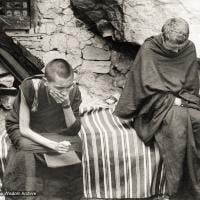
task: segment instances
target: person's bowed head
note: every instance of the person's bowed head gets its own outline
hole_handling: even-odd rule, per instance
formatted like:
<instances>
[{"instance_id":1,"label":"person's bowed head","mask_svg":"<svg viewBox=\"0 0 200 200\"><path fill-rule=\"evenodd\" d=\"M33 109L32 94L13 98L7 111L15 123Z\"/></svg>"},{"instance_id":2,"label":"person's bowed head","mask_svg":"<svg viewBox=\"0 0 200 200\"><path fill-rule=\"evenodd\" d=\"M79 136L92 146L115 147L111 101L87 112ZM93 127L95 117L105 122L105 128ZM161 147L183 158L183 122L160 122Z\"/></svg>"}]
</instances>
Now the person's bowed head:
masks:
<instances>
[{"instance_id":1,"label":"person's bowed head","mask_svg":"<svg viewBox=\"0 0 200 200\"><path fill-rule=\"evenodd\" d=\"M74 83L74 75L72 67L70 66L68 62L63 59L56 59L48 63L45 69L46 86L47 86L49 94L58 104L62 104L62 106L66 107L70 105L69 94L72 89L73 89ZM66 69L66 65L68 66Z\"/></svg>"},{"instance_id":2,"label":"person's bowed head","mask_svg":"<svg viewBox=\"0 0 200 200\"><path fill-rule=\"evenodd\" d=\"M186 46L188 42L189 32L189 25L184 19L180 18L169 18L165 23L162 28L162 37L163 47L166 49L175 53L177 53Z\"/></svg>"}]
</instances>

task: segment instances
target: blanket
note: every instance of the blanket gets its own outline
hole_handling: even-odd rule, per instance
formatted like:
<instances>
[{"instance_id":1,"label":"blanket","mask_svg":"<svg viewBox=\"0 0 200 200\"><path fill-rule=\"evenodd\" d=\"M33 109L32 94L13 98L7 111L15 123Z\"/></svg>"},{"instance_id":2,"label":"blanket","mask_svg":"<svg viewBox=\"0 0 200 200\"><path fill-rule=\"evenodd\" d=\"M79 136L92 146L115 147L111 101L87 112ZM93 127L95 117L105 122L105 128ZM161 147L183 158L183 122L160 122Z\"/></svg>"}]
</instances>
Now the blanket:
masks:
<instances>
[{"instance_id":1,"label":"blanket","mask_svg":"<svg viewBox=\"0 0 200 200\"><path fill-rule=\"evenodd\" d=\"M159 153L158 148L154 142L148 146L146 146L137 135L133 127L132 121L126 120L122 122L117 117L112 114L114 110L107 108L93 108L81 111L81 117L82 127L79 134L81 138L83 151L82 160L83 178L84 198L108 198L112 199L129 198L148 198L157 195L161 195L165 193L165 171ZM0 154L2 164L4 163L7 153L7 136L5 132L1 137L1 145L0 152L5 152Z\"/></svg>"}]
</instances>

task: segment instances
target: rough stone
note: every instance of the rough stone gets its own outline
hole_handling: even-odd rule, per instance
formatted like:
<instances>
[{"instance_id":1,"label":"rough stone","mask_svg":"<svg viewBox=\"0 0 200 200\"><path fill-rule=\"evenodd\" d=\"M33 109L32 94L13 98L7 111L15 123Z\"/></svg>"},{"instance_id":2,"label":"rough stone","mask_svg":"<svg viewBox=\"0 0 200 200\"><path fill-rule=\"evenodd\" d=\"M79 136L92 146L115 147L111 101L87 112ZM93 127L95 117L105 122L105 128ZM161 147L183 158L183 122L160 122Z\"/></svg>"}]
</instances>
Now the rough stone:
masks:
<instances>
[{"instance_id":1,"label":"rough stone","mask_svg":"<svg viewBox=\"0 0 200 200\"><path fill-rule=\"evenodd\" d=\"M105 99L109 98L111 95L115 96L119 96L119 93L122 91L117 88L113 86L113 78L106 74L100 75L94 73L88 72L82 72L78 75L77 80L78 83L81 91L83 103L82 101L82 107L89 106L87 107L94 106L108 106L106 102L105 104Z\"/></svg>"},{"instance_id":2,"label":"rough stone","mask_svg":"<svg viewBox=\"0 0 200 200\"><path fill-rule=\"evenodd\" d=\"M73 16L73 11L69 8L66 9L62 12L65 16L70 17L68 16Z\"/></svg>"},{"instance_id":3,"label":"rough stone","mask_svg":"<svg viewBox=\"0 0 200 200\"><path fill-rule=\"evenodd\" d=\"M95 37L91 39L91 41L93 45L94 46L98 48L104 48L106 44L106 41L99 36L96 35Z\"/></svg>"},{"instance_id":4,"label":"rough stone","mask_svg":"<svg viewBox=\"0 0 200 200\"><path fill-rule=\"evenodd\" d=\"M80 44L77 38L73 36L68 35L66 41L66 47L67 47L66 49L67 53L76 54L74 55L79 55L81 58L81 53Z\"/></svg>"},{"instance_id":5,"label":"rough stone","mask_svg":"<svg viewBox=\"0 0 200 200\"><path fill-rule=\"evenodd\" d=\"M70 0L34 0L34 12L33 27L30 33L34 35L34 39L29 33L23 32L23 37L17 36L16 40L21 42L24 46L29 48L33 54L39 56L44 62L46 64L53 59L60 58L66 59L72 66L77 73L83 74L86 84L81 85L82 95L86 103L96 105L96 103L104 103L104 99L107 98L118 89L113 86L113 79L116 78L106 74L99 74L102 73L109 73L111 64L110 59L110 48L107 44L106 40L102 39L99 35L95 34L90 27L81 20L76 18L70 4ZM84 61L82 52L87 46L91 46L103 52L100 59L104 61ZM114 24L120 24L117 22L113 22L112 29L113 29ZM98 27L102 28L102 20ZM91 80L90 86L87 86L88 82ZM114 30L113 34L116 35ZM91 73L91 76L87 74ZM15 32L12 33L14 36ZM101 18L99 14L99 19Z\"/></svg>"},{"instance_id":6,"label":"rough stone","mask_svg":"<svg viewBox=\"0 0 200 200\"><path fill-rule=\"evenodd\" d=\"M49 2L37 2L37 6L40 13L42 14L46 14L51 7L51 3Z\"/></svg>"},{"instance_id":7,"label":"rough stone","mask_svg":"<svg viewBox=\"0 0 200 200\"><path fill-rule=\"evenodd\" d=\"M61 53L58 51L50 51L46 53L43 55L43 61L45 65L52 60L56 58L61 58L66 59L66 57L65 53Z\"/></svg>"},{"instance_id":8,"label":"rough stone","mask_svg":"<svg viewBox=\"0 0 200 200\"><path fill-rule=\"evenodd\" d=\"M44 18L50 18L54 19L56 15L56 13L54 9L52 9L52 6L56 6L54 5L49 1L44 1L42 2L38 2L37 5L39 11Z\"/></svg>"},{"instance_id":9,"label":"rough stone","mask_svg":"<svg viewBox=\"0 0 200 200\"><path fill-rule=\"evenodd\" d=\"M46 31L47 35L49 35L55 32L57 28L55 24L51 23L47 23L46 26Z\"/></svg>"},{"instance_id":10,"label":"rough stone","mask_svg":"<svg viewBox=\"0 0 200 200\"><path fill-rule=\"evenodd\" d=\"M133 64L134 60L132 57L120 52L115 51L113 50L111 54L111 60L113 67L114 68L119 72L123 74L126 74L130 68Z\"/></svg>"},{"instance_id":11,"label":"rough stone","mask_svg":"<svg viewBox=\"0 0 200 200\"><path fill-rule=\"evenodd\" d=\"M62 25L65 26L65 24L66 24L72 20L73 16L63 15L61 19L62 19L63 23Z\"/></svg>"},{"instance_id":12,"label":"rough stone","mask_svg":"<svg viewBox=\"0 0 200 200\"><path fill-rule=\"evenodd\" d=\"M70 19L70 15L68 19L66 15L67 20L65 20L65 26L67 26L69 28L73 27L71 28L76 27L76 23L77 19L75 17L74 19L74 15L73 17L72 15Z\"/></svg>"},{"instance_id":13,"label":"rough stone","mask_svg":"<svg viewBox=\"0 0 200 200\"><path fill-rule=\"evenodd\" d=\"M135 43L142 44L146 38L160 33L161 28L163 24L168 18L175 17L181 17L185 19L189 22L190 26L190 38L195 44L197 48L197 54L200 58L200 22L199 24L200 17L200 13L199 0L176 0L178 1L170 0L161 0L157 1L147 0L112 0L108 1L104 0L100 1L96 0L71 0L74 10L79 18L80 18L92 27L96 26L96 28L100 34L104 37L110 37L114 40L130 42Z\"/></svg>"},{"instance_id":14,"label":"rough stone","mask_svg":"<svg viewBox=\"0 0 200 200\"><path fill-rule=\"evenodd\" d=\"M30 39L29 41L20 41L21 45L25 45L27 49L30 49L28 50L33 49L40 49L41 45L41 43L37 41L34 41Z\"/></svg>"},{"instance_id":15,"label":"rough stone","mask_svg":"<svg viewBox=\"0 0 200 200\"><path fill-rule=\"evenodd\" d=\"M62 28L62 32L63 32L68 35L71 35L77 38L78 37L76 37L78 33L78 32L81 30L75 27L72 27L70 28L66 26L63 26Z\"/></svg>"},{"instance_id":16,"label":"rough stone","mask_svg":"<svg viewBox=\"0 0 200 200\"><path fill-rule=\"evenodd\" d=\"M70 1L64 0L66 1L60 1L60 5L59 3L60 8L66 9L67 8L70 6Z\"/></svg>"},{"instance_id":17,"label":"rough stone","mask_svg":"<svg viewBox=\"0 0 200 200\"><path fill-rule=\"evenodd\" d=\"M138 0L133 1L125 0L124 3L124 14L125 12L124 19L125 20L124 27L124 31L125 37L127 41L135 41L139 43L143 43L144 39L152 35L159 33L163 24L168 18L175 17L181 17L187 20L190 24L190 38L195 41L199 50L200 44L200 36L197 36L197 34L200 30L199 20L200 18L200 9L198 0L188 1L190 0L176 0L178 1L168 0L164 1Z\"/></svg>"},{"instance_id":18,"label":"rough stone","mask_svg":"<svg viewBox=\"0 0 200 200\"><path fill-rule=\"evenodd\" d=\"M116 87L123 88L125 84L126 79L125 76L119 76L118 78L117 76L113 82L113 85Z\"/></svg>"},{"instance_id":19,"label":"rough stone","mask_svg":"<svg viewBox=\"0 0 200 200\"><path fill-rule=\"evenodd\" d=\"M38 26L38 33L46 33L46 24L42 24L39 28Z\"/></svg>"},{"instance_id":20,"label":"rough stone","mask_svg":"<svg viewBox=\"0 0 200 200\"><path fill-rule=\"evenodd\" d=\"M41 42L42 44L42 50L45 51L50 51L51 47L50 43L51 37L50 36L46 36L46 38L45 36Z\"/></svg>"},{"instance_id":21,"label":"rough stone","mask_svg":"<svg viewBox=\"0 0 200 200\"><path fill-rule=\"evenodd\" d=\"M44 23L46 24L42 24L39 30L39 33L44 33L49 35L55 32L57 28L55 24L51 23Z\"/></svg>"},{"instance_id":22,"label":"rough stone","mask_svg":"<svg viewBox=\"0 0 200 200\"><path fill-rule=\"evenodd\" d=\"M84 41L80 42L80 46L81 50L85 48L85 46L87 46L92 45L92 41L90 40L86 40L88 41Z\"/></svg>"},{"instance_id":23,"label":"rough stone","mask_svg":"<svg viewBox=\"0 0 200 200\"><path fill-rule=\"evenodd\" d=\"M77 34L77 38L79 41L84 43L84 42L89 40L94 37L94 33L91 33L93 32L86 30L88 29L81 29L79 33Z\"/></svg>"},{"instance_id":24,"label":"rough stone","mask_svg":"<svg viewBox=\"0 0 200 200\"><path fill-rule=\"evenodd\" d=\"M57 49L62 52L65 52L67 49L67 39L65 34L63 33L59 33L52 35L50 43L51 47L51 50Z\"/></svg>"},{"instance_id":25,"label":"rough stone","mask_svg":"<svg viewBox=\"0 0 200 200\"><path fill-rule=\"evenodd\" d=\"M110 58L110 51L106 51L103 49L92 46L87 46L82 50L83 56L83 58L87 60L109 60Z\"/></svg>"},{"instance_id":26,"label":"rough stone","mask_svg":"<svg viewBox=\"0 0 200 200\"><path fill-rule=\"evenodd\" d=\"M66 55L66 60L70 63L73 69L74 69L82 65L83 61L81 58L75 55L69 54Z\"/></svg>"},{"instance_id":27,"label":"rough stone","mask_svg":"<svg viewBox=\"0 0 200 200\"><path fill-rule=\"evenodd\" d=\"M96 24L96 27L102 35L104 37L111 37L114 39L123 38L123 5L121 0L113 0L109 1L103 0L104 1L92 0L71 0L71 2L76 13L80 18L84 20L88 23L92 25Z\"/></svg>"},{"instance_id":28,"label":"rough stone","mask_svg":"<svg viewBox=\"0 0 200 200\"><path fill-rule=\"evenodd\" d=\"M57 25L61 25L64 26L65 22L66 21L64 21L62 16L58 16L58 17L54 19L54 23Z\"/></svg>"},{"instance_id":29,"label":"rough stone","mask_svg":"<svg viewBox=\"0 0 200 200\"><path fill-rule=\"evenodd\" d=\"M49 0L51 4L51 8L58 9L60 8L60 2L62 1L58 0ZM46 0L46 1L47 1L48 0Z\"/></svg>"},{"instance_id":30,"label":"rough stone","mask_svg":"<svg viewBox=\"0 0 200 200\"><path fill-rule=\"evenodd\" d=\"M51 18L41 18L40 21L41 24L50 23L52 23L53 19Z\"/></svg>"},{"instance_id":31,"label":"rough stone","mask_svg":"<svg viewBox=\"0 0 200 200\"><path fill-rule=\"evenodd\" d=\"M80 87L82 92L83 101L91 105L96 105L104 103L104 99L115 93L118 88L123 86L126 75L121 75L126 73L131 65L133 56L135 52L130 51L129 46L125 52L120 49L126 49L126 45L113 50L109 59L112 61L95 61L82 59L82 53L90 46L108 53L106 56L110 54L110 46L107 41L111 39L118 44L128 42L141 44L145 38L154 34L158 34L163 23L168 17L181 16L189 21L191 29L191 34L190 38L195 42L199 56L200 36L199 34L200 30L199 26L200 15L199 0L180 0L176 1L172 0L107 0L71 0L73 6L70 6L70 0L35 0L34 16L36 16L36 21L34 18L34 27L29 33L35 34L40 33L39 39L32 39L28 33L26 37L16 37L16 39L29 48L33 54L38 56L44 60L45 64L55 58L64 58L80 73L81 81ZM75 18L72 7L76 14L79 14L79 19ZM108 40L101 39L106 36ZM99 73L109 73L110 74L103 74L99 75ZM132 54L127 54L129 50ZM98 35L94 33L98 31Z\"/></svg>"},{"instance_id":32,"label":"rough stone","mask_svg":"<svg viewBox=\"0 0 200 200\"><path fill-rule=\"evenodd\" d=\"M110 61L88 61L84 60L82 65L81 70L86 71L94 72L95 73L104 74L109 73L110 69L111 63Z\"/></svg>"}]
</instances>

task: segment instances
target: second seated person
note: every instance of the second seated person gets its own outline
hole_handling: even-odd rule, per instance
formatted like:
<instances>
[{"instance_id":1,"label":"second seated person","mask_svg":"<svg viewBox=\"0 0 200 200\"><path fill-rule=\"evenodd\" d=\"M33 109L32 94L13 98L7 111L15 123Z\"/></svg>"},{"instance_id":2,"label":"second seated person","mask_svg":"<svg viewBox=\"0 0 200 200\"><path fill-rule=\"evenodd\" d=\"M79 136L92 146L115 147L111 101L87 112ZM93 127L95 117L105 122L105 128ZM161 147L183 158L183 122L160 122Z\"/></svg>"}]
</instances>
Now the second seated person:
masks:
<instances>
[{"instance_id":1,"label":"second seated person","mask_svg":"<svg viewBox=\"0 0 200 200\"><path fill-rule=\"evenodd\" d=\"M25 79L20 86L20 91L14 103L13 109L8 115L6 121L6 129L13 145L8 154L7 164L3 181L3 191L35 191L37 197L31 197L31 199L61 199L77 200L82 198L82 173L81 162L78 162L81 155L81 141L78 135L81 125L79 114L79 107L82 101L80 91L78 87L74 82L74 74L71 66L65 59L55 59L48 63L45 69L45 75L38 75ZM60 155L73 152L70 159L75 160L73 164L67 163L72 161L66 161L66 166L61 162L59 167L54 166L49 168L48 160L52 166L54 156L47 159L49 155ZM20 199L30 199L30 197L21 196ZM7 196L6 199L12 199L16 197Z\"/></svg>"}]
</instances>

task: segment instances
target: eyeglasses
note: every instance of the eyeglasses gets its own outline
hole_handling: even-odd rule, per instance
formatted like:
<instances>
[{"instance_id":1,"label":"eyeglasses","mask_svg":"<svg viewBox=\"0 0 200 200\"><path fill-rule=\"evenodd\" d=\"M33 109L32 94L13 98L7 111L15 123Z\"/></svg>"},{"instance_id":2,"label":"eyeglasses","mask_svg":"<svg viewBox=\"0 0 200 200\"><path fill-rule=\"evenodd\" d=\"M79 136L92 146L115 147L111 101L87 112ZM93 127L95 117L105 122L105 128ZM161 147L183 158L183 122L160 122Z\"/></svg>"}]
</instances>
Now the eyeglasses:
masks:
<instances>
[{"instance_id":1,"label":"eyeglasses","mask_svg":"<svg viewBox=\"0 0 200 200\"><path fill-rule=\"evenodd\" d=\"M55 82L49 82L45 79L44 83L47 88L48 86L48 89L52 90L56 90L62 92L72 89L75 85L75 84L74 80L72 83L68 84L60 84L60 85Z\"/></svg>"}]
</instances>

